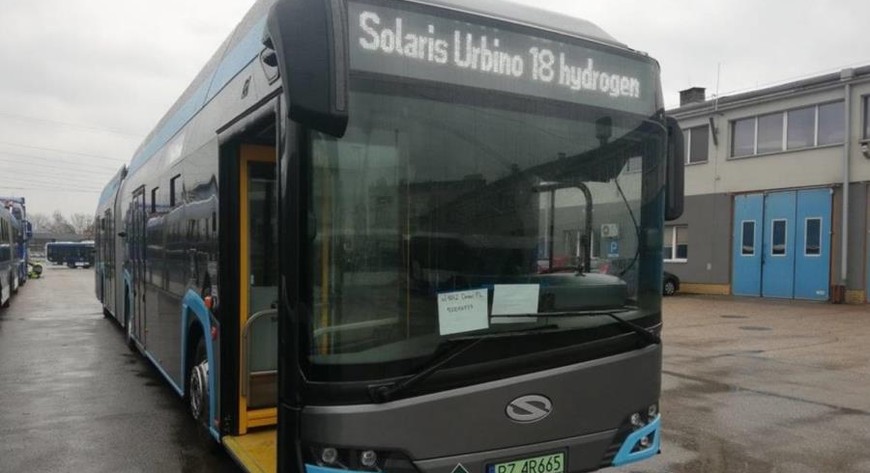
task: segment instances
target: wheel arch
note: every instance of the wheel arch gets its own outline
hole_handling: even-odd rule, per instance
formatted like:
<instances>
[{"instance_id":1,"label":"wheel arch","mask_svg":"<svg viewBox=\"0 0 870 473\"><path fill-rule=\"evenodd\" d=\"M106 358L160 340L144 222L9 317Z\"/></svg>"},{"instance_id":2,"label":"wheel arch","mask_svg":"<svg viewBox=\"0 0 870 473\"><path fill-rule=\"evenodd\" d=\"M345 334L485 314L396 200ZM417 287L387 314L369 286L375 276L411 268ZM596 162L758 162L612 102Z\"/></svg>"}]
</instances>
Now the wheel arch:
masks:
<instances>
[{"instance_id":1,"label":"wheel arch","mask_svg":"<svg viewBox=\"0 0 870 473\"><path fill-rule=\"evenodd\" d=\"M201 296L192 290L188 290L182 302L181 327L182 332L181 343L181 369L183 374L181 381L182 392L186 395L188 388L188 371L191 366L193 353L199 340L202 339L205 343L209 374L208 378L209 402L209 432L219 441L220 435L214 424L217 417L217 382L218 372L215 343L211 334L213 325L210 313Z\"/></svg>"}]
</instances>

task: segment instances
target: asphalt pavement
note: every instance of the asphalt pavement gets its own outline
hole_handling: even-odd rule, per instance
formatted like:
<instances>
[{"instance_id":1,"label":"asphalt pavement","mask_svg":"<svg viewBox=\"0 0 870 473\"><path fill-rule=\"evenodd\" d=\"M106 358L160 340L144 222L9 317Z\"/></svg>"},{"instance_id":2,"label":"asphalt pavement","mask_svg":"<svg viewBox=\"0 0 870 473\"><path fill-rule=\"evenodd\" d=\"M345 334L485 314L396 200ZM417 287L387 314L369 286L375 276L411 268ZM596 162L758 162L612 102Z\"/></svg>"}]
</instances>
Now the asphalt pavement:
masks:
<instances>
[{"instance_id":1,"label":"asphalt pavement","mask_svg":"<svg viewBox=\"0 0 870 473\"><path fill-rule=\"evenodd\" d=\"M867 306L848 306L817 303L721 297L679 296L664 300L664 354L662 403L663 427L662 454L652 460L607 473L833 473L870 472L870 346L870 311Z\"/></svg>"},{"instance_id":2,"label":"asphalt pavement","mask_svg":"<svg viewBox=\"0 0 870 473\"><path fill-rule=\"evenodd\" d=\"M104 318L94 294L94 272L90 270L48 267L41 279L28 281L12 299L10 308L0 311L0 472L20 473L39 472L107 472L115 473L138 472L239 472L233 461L209 439L199 433L183 402L143 357L127 349L121 329L112 320Z\"/></svg>"},{"instance_id":3,"label":"asphalt pavement","mask_svg":"<svg viewBox=\"0 0 870 473\"><path fill-rule=\"evenodd\" d=\"M657 473L827 473L870 472L870 370L870 311L867 307L720 297L680 296L665 299L665 348L662 403L663 431L662 454L652 460L606 472ZM11 307L0 312L0 472L239 472L232 460L209 439L200 434L182 402L146 359L128 350L118 325L104 318L93 294L93 271L49 267L42 279L29 281L12 300Z\"/></svg>"}]
</instances>

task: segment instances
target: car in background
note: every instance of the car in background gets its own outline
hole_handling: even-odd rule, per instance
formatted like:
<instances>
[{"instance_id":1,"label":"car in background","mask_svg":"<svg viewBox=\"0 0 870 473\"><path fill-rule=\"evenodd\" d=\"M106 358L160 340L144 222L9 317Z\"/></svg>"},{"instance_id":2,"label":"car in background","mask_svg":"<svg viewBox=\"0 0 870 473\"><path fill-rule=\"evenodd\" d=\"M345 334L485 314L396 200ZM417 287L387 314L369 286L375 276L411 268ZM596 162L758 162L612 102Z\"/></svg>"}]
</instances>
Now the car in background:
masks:
<instances>
[{"instance_id":1,"label":"car in background","mask_svg":"<svg viewBox=\"0 0 870 473\"><path fill-rule=\"evenodd\" d=\"M663 277L663 295L667 296L671 296L678 292L680 288L680 282L679 278L675 275L664 270Z\"/></svg>"}]
</instances>

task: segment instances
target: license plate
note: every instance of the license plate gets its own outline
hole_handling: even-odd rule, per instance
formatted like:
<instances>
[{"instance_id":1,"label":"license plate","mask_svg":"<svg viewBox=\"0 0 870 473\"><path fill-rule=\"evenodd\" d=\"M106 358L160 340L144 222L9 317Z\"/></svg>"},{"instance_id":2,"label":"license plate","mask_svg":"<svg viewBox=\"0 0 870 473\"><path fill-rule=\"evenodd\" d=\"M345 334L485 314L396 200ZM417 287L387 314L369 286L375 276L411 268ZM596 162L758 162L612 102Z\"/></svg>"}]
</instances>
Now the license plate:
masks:
<instances>
[{"instance_id":1,"label":"license plate","mask_svg":"<svg viewBox=\"0 0 870 473\"><path fill-rule=\"evenodd\" d=\"M488 467L488 473L564 473L565 469L565 453L555 453L552 454L527 458L492 464Z\"/></svg>"}]
</instances>

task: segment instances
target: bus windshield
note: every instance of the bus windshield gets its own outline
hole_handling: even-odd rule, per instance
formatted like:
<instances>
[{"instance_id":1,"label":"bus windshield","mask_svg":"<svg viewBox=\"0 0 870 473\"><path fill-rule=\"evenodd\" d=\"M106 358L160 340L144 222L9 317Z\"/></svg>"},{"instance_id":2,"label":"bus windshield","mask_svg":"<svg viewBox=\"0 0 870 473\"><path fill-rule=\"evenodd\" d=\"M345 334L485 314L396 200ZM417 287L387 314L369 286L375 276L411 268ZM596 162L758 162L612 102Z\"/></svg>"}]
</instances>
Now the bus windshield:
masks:
<instances>
[{"instance_id":1,"label":"bus windshield","mask_svg":"<svg viewBox=\"0 0 870 473\"><path fill-rule=\"evenodd\" d=\"M313 365L368 365L431 356L444 340L544 322L563 329L593 331L614 321L606 317L571 317L571 312L618 311L633 319L659 313L660 297L649 285L637 284L640 271L661 272L661 256L647 257L638 239L661 234L660 204L663 128L648 118L600 109L447 88L437 89L356 77L351 95L351 119L347 134L340 139L312 133L309 266L312 307L309 358ZM644 207L658 208L659 219L643 219ZM661 247L654 236L648 245Z\"/></svg>"}]
</instances>

